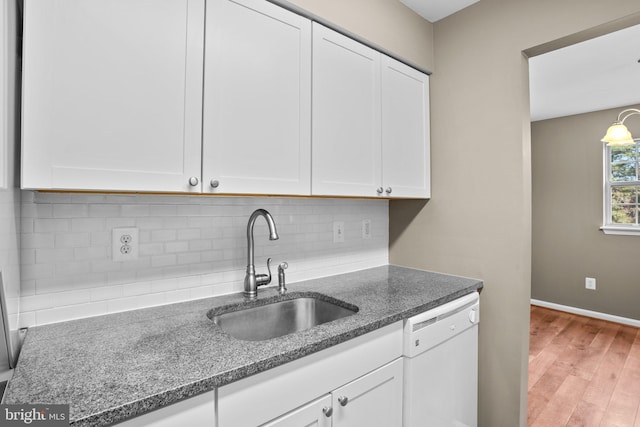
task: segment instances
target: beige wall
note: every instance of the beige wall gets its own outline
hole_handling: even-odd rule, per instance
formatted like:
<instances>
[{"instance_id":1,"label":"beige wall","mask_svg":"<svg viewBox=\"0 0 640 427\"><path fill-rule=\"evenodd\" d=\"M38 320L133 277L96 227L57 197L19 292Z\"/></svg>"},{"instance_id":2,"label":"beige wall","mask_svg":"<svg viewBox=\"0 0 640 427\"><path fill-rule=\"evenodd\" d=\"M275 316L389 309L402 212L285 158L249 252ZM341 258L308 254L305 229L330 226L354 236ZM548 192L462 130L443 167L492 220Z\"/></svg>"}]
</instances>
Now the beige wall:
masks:
<instances>
[{"instance_id":1,"label":"beige wall","mask_svg":"<svg viewBox=\"0 0 640 427\"><path fill-rule=\"evenodd\" d=\"M270 0L275 3L304 11L322 21L327 21L337 28L351 34L412 65L425 71L432 71L434 67L433 52L433 25L409 9L398 0Z\"/></svg>"},{"instance_id":2,"label":"beige wall","mask_svg":"<svg viewBox=\"0 0 640 427\"><path fill-rule=\"evenodd\" d=\"M600 140L606 130L622 108L541 121L532 123L533 238L532 243L532 272L531 295L536 299L640 320L640 287L638 281L637 252L640 247L640 237L607 235L598 229L602 224L603 198L603 149ZM625 122L634 136L640 137L640 117L632 117ZM585 290L585 277L597 278L597 291Z\"/></svg>"},{"instance_id":3,"label":"beige wall","mask_svg":"<svg viewBox=\"0 0 640 427\"><path fill-rule=\"evenodd\" d=\"M531 276L531 172L528 94L528 67L522 51L640 11L638 0L573 0L569 1L535 0L482 0L473 6L434 24L435 68L431 79L432 167L432 200L427 203L396 201L390 203L390 260L397 264L481 278L485 281L480 328L479 426L484 427L511 427L526 424L526 394L528 343L528 316Z\"/></svg>"}]
</instances>

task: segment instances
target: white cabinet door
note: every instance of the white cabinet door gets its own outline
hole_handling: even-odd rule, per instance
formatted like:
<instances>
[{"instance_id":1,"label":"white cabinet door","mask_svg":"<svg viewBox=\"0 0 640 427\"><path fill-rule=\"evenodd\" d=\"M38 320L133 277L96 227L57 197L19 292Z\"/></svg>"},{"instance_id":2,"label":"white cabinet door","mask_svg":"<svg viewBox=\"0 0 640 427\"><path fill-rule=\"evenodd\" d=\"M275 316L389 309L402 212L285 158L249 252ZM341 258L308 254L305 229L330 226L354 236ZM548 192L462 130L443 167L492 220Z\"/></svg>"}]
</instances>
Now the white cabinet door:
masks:
<instances>
[{"instance_id":1,"label":"white cabinet door","mask_svg":"<svg viewBox=\"0 0 640 427\"><path fill-rule=\"evenodd\" d=\"M361 426L374 427L402 426L403 364L400 358L332 392L333 422L332 427L357 427Z\"/></svg>"},{"instance_id":2,"label":"white cabinet door","mask_svg":"<svg viewBox=\"0 0 640 427\"><path fill-rule=\"evenodd\" d=\"M381 179L380 102L380 54L374 50L314 22L313 27L313 115L312 160L312 195L377 196L376 189L380 187Z\"/></svg>"},{"instance_id":3,"label":"white cabinet door","mask_svg":"<svg viewBox=\"0 0 640 427\"><path fill-rule=\"evenodd\" d=\"M331 416L332 412L331 405L331 396L327 395L314 401L261 426L264 427L331 427Z\"/></svg>"},{"instance_id":4,"label":"white cabinet door","mask_svg":"<svg viewBox=\"0 0 640 427\"><path fill-rule=\"evenodd\" d=\"M381 101L382 109L382 181L386 197L407 197L430 198L430 192L429 89L428 76L389 57L382 55L382 71L381 75L382 89Z\"/></svg>"},{"instance_id":5,"label":"white cabinet door","mask_svg":"<svg viewBox=\"0 0 640 427\"><path fill-rule=\"evenodd\" d=\"M310 195L311 81L311 21L263 0L208 0L207 5L203 130L203 191L217 193L248 193ZM212 181L217 181L217 186L210 185Z\"/></svg>"},{"instance_id":6,"label":"white cabinet door","mask_svg":"<svg viewBox=\"0 0 640 427\"><path fill-rule=\"evenodd\" d=\"M30 0L25 2L23 71L22 188L157 191L200 191L200 185L190 186L189 177L200 178L203 43L204 39L204 0Z\"/></svg>"}]
</instances>

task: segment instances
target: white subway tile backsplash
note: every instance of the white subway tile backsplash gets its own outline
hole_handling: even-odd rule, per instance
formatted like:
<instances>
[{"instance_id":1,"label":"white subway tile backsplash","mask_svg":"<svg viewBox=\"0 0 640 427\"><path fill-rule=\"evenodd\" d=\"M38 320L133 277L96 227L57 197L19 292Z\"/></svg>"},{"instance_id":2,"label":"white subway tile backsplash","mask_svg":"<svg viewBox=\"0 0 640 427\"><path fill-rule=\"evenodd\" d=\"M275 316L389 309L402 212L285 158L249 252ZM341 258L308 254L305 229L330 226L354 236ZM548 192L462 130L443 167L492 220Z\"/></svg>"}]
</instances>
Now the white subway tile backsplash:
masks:
<instances>
[{"instance_id":1,"label":"white subway tile backsplash","mask_svg":"<svg viewBox=\"0 0 640 427\"><path fill-rule=\"evenodd\" d=\"M266 257L273 257L273 264L288 260L288 283L381 265L388 263L388 203L384 201L340 199L252 198L145 195L106 195L39 193L24 191L22 199L22 288L20 324L27 326L218 295L242 291L246 258L246 226L249 215L257 208L267 208L274 217L280 237L279 241L269 241L266 223L260 217L254 226L256 269L266 272ZM111 261L111 229L119 227L137 227L139 231L139 258L126 262ZM334 245L332 223L337 220L345 222L345 242ZM372 238L362 240L361 229L364 218L371 221Z\"/></svg>"},{"instance_id":2,"label":"white subway tile backsplash","mask_svg":"<svg viewBox=\"0 0 640 427\"><path fill-rule=\"evenodd\" d=\"M21 297L20 306L20 310L25 312L32 311L36 311L45 309L53 307L53 300L51 294L43 294L39 295L25 296Z\"/></svg>"},{"instance_id":3,"label":"white subway tile backsplash","mask_svg":"<svg viewBox=\"0 0 640 427\"><path fill-rule=\"evenodd\" d=\"M91 232L97 230L105 230L105 218L71 218L71 232Z\"/></svg>"},{"instance_id":4,"label":"white subway tile backsplash","mask_svg":"<svg viewBox=\"0 0 640 427\"><path fill-rule=\"evenodd\" d=\"M165 304L166 302L164 293L159 293L155 294L150 294L112 300L106 301L107 305L107 312L110 313L125 311L148 307Z\"/></svg>"},{"instance_id":5,"label":"white subway tile backsplash","mask_svg":"<svg viewBox=\"0 0 640 427\"><path fill-rule=\"evenodd\" d=\"M34 221L34 233L66 232L70 231L71 227L71 223L70 219L44 218L37 218L37 221Z\"/></svg>"},{"instance_id":6,"label":"white subway tile backsplash","mask_svg":"<svg viewBox=\"0 0 640 427\"><path fill-rule=\"evenodd\" d=\"M52 295L53 305L55 307L68 306L81 304L90 302L90 289L81 289L65 292L57 292Z\"/></svg>"},{"instance_id":7,"label":"white subway tile backsplash","mask_svg":"<svg viewBox=\"0 0 640 427\"><path fill-rule=\"evenodd\" d=\"M191 299L192 299L190 290L186 289L188 290L178 290L166 292L166 303L173 303L187 301Z\"/></svg>"},{"instance_id":8,"label":"white subway tile backsplash","mask_svg":"<svg viewBox=\"0 0 640 427\"><path fill-rule=\"evenodd\" d=\"M135 283L128 284L123 286L123 295L126 297L130 296L150 294L152 291L152 282L139 282Z\"/></svg>"},{"instance_id":9,"label":"white subway tile backsplash","mask_svg":"<svg viewBox=\"0 0 640 427\"><path fill-rule=\"evenodd\" d=\"M83 248L73 248L73 255L75 259L81 261L88 260L101 259L105 259L108 255L107 247L101 246L90 247Z\"/></svg>"},{"instance_id":10,"label":"white subway tile backsplash","mask_svg":"<svg viewBox=\"0 0 640 427\"><path fill-rule=\"evenodd\" d=\"M166 255L161 255L153 256L151 260L151 267L161 267L172 266L177 264L177 256L173 254L168 254Z\"/></svg>"},{"instance_id":11,"label":"white subway tile backsplash","mask_svg":"<svg viewBox=\"0 0 640 427\"><path fill-rule=\"evenodd\" d=\"M140 256L144 256L157 255L162 254L164 249L164 244L160 242L158 243L141 243L139 246L139 252Z\"/></svg>"},{"instance_id":12,"label":"white subway tile backsplash","mask_svg":"<svg viewBox=\"0 0 640 427\"><path fill-rule=\"evenodd\" d=\"M35 312L35 321L37 325L41 325L46 324L76 319L95 316L103 314L107 314L108 303L105 301L99 302L61 307L54 308Z\"/></svg>"},{"instance_id":13,"label":"white subway tile backsplash","mask_svg":"<svg viewBox=\"0 0 640 427\"><path fill-rule=\"evenodd\" d=\"M104 204L97 203L89 205L89 217L116 217L120 215L120 205L116 204Z\"/></svg>"},{"instance_id":14,"label":"white subway tile backsplash","mask_svg":"<svg viewBox=\"0 0 640 427\"><path fill-rule=\"evenodd\" d=\"M87 217L88 215L89 209L88 205L82 204L53 204L53 218L74 218Z\"/></svg>"},{"instance_id":15,"label":"white subway tile backsplash","mask_svg":"<svg viewBox=\"0 0 640 427\"><path fill-rule=\"evenodd\" d=\"M189 242L185 241L178 241L174 242L169 242L165 244L165 252L170 253L178 253L187 252L189 249Z\"/></svg>"},{"instance_id":16,"label":"white subway tile backsplash","mask_svg":"<svg viewBox=\"0 0 640 427\"><path fill-rule=\"evenodd\" d=\"M59 233L55 235L54 244L55 248L76 248L80 247L84 248L89 247L90 243L90 234L87 232L83 233L67 233L65 234Z\"/></svg>"},{"instance_id":17,"label":"white subway tile backsplash","mask_svg":"<svg viewBox=\"0 0 640 427\"><path fill-rule=\"evenodd\" d=\"M214 292L214 288L212 284L207 286L200 286L192 288L189 289L191 299L196 299L207 298L213 296Z\"/></svg>"},{"instance_id":18,"label":"white subway tile backsplash","mask_svg":"<svg viewBox=\"0 0 640 427\"><path fill-rule=\"evenodd\" d=\"M165 229L158 229L160 230L155 230L151 232L151 242L164 242L173 241L177 239L177 230Z\"/></svg>"},{"instance_id":19,"label":"white subway tile backsplash","mask_svg":"<svg viewBox=\"0 0 640 427\"><path fill-rule=\"evenodd\" d=\"M122 217L142 217L149 216L150 210L150 206L142 204L138 205L125 205L127 204L121 206Z\"/></svg>"},{"instance_id":20,"label":"white subway tile backsplash","mask_svg":"<svg viewBox=\"0 0 640 427\"><path fill-rule=\"evenodd\" d=\"M96 288L90 290L90 300L93 302L113 299L122 298L124 295L123 286L105 286Z\"/></svg>"}]
</instances>

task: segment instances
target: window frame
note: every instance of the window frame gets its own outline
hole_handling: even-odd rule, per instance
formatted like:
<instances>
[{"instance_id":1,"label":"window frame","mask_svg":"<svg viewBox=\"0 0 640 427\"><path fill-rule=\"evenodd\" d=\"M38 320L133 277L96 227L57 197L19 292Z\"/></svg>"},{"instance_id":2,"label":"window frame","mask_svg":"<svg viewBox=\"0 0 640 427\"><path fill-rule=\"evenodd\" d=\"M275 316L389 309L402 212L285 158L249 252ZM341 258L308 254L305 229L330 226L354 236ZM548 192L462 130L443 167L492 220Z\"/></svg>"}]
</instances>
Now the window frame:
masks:
<instances>
[{"instance_id":1,"label":"window frame","mask_svg":"<svg viewBox=\"0 0 640 427\"><path fill-rule=\"evenodd\" d=\"M640 190L640 139L636 137L635 141L636 153L636 181L623 181L615 182L610 180L612 163L611 160L611 148L605 143L603 143L603 217L601 229L605 234L620 235L640 235L640 195L636 195L636 224L616 224L612 223L612 188L625 186L630 187L636 187Z\"/></svg>"}]
</instances>

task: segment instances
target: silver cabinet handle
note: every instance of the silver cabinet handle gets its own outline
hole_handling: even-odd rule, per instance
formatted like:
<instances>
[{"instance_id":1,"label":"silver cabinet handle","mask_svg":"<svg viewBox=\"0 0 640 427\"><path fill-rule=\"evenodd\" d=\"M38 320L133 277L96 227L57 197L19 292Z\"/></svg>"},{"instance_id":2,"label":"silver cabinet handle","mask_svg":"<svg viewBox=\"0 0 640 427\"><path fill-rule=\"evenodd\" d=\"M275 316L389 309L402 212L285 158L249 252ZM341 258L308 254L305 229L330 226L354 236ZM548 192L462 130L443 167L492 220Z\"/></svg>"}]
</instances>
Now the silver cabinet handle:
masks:
<instances>
[{"instance_id":1,"label":"silver cabinet handle","mask_svg":"<svg viewBox=\"0 0 640 427\"><path fill-rule=\"evenodd\" d=\"M392 193L392 189L393 188L389 187L384 191L388 194L391 194Z\"/></svg>"},{"instance_id":2,"label":"silver cabinet handle","mask_svg":"<svg viewBox=\"0 0 640 427\"><path fill-rule=\"evenodd\" d=\"M345 406L348 404L348 397L344 396L340 396L339 398L338 396L338 401L340 404L340 405L344 407Z\"/></svg>"},{"instance_id":3,"label":"silver cabinet handle","mask_svg":"<svg viewBox=\"0 0 640 427\"><path fill-rule=\"evenodd\" d=\"M197 177L193 176L189 178L189 181L188 181L191 186L197 186L199 182L199 179Z\"/></svg>"},{"instance_id":4,"label":"silver cabinet handle","mask_svg":"<svg viewBox=\"0 0 640 427\"><path fill-rule=\"evenodd\" d=\"M332 407L324 407L322 410L323 414L327 417L331 417L333 412L333 411Z\"/></svg>"},{"instance_id":5,"label":"silver cabinet handle","mask_svg":"<svg viewBox=\"0 0 640 427\"><path fill-rule=\"evenodd\" d=\"M213 188L217 188L219 185L220 184L218 180L213 180L213 178L210 182L210 186Z\"/></svg>"},{"instance_id":6,"label":"silver cabinet handle","mask_svg":"<svg viewBox=\"0 0 640 427\"><path fill-rule=\"evenodd\" d=\"M378 189L376 190L378 194L382 194L383 192L383 187L378 187L380 188L376 188Z\"/></svg>"}]
</instances>

